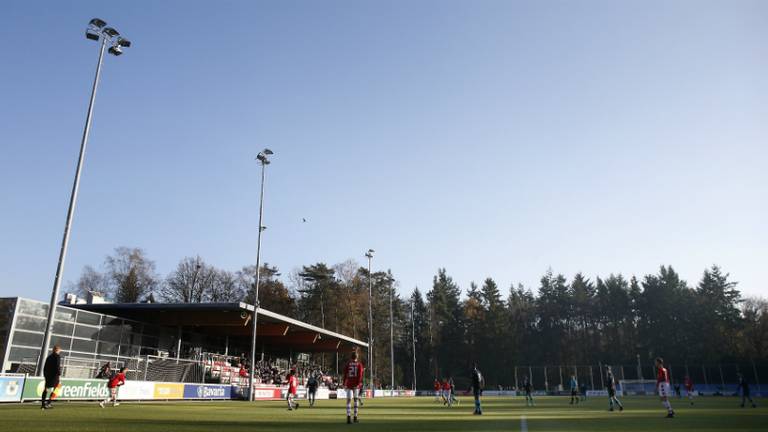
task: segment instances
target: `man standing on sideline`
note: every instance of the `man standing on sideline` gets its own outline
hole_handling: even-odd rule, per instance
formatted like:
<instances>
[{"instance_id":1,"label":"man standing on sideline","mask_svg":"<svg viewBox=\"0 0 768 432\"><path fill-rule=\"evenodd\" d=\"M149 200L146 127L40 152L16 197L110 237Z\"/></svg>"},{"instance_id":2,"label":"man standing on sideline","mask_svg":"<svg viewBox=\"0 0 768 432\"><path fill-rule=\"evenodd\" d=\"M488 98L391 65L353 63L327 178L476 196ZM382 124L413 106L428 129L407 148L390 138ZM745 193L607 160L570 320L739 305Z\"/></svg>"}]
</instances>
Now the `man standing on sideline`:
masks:
<instances>
[{"instance_id":1,"label":"man standing on sideline","mask_svg":"<svg viewBox=\"0 0 768 432\"><path fill-rule=\"evenodd\" d=\"M756 405L752 399L749 384L742 374L738 374L739 384L739 390L741 390L742 397L741 408L744 408L746 400L748 400L753 408L756 408Z\"/></svg>"},{"instance_id":2,"label":"man standing on sideline","mask_svg":"<svg viewBox=\"0 0 768 432\"><path fill-rule=\"evenodd\" d=\"M578 383L575 375L571 375L569 383L570 387L571 395L570 403L571 405L578 404L579 402L579 396Z\"/></svg>"},{"instance_id":3,"label":"man standing on sideline","mask_svg":"<svg viewBox=\"0 0 768 432\"><path fill-rule=\"evenodd\" d=\"M535 406L535 403L532 396L533 387L529 377L526 376L524 379L523 389L525 393L526 405L527 406Z\"/></svg>"},{"instance_id":4,"label":"man standing on sideline","mask_svg":"<svg viewBox=\"0 0 768 432\"><path fill-rule=\"evenodd\" d=\"M609 411L614 411L614 404L618 406L619 411L623 411L623 406L619 400L616 395L616 383L615 378L613 374L611 366L607 366L606 379L606 385L608 393L609 399Z\"/></svg>"},{"instance_id":5,"label":"man standing on sideline","mask_svg":"<svg viewBox=\"0 0 768 432\"><path fill-rule=\"evenodd\" d=\"M310 407L314 406L316 398L316 393L319 385L318 380L313 373L307 381L307 395Z\"/></svg>"},{"instance_id":6,"label":"man standing on sideline","mask_svg":"<svg viewBox=\"0 0 768 432\"><path fill-rule=\"evenodd\" d=\"M669 399L671 392L669 376L668 372L664 365L663 359L660 357L656 357L655 362L657 373L656 387L661 400L668 413L666 418L674 418L675 413L670 404Z\"/></svg>"},{"instance_id":7,"label":"man standing on sideline","mask_svg":"<svg viewBox=\"0 0 768 432\"><path fill-rule=\"evenodd\" d=\"M477 366L477 363L473 363L473 369L471 375L472 388L474 399L474 406L475 406L473 414L476 415L482 415L482 410L480 396L481 398L484 381L482 375Z\"/></svg>"},{"instance_id":8,"label":"man standing on sideline","mask_svg":"<svg viewBox=\"0 0 768 432\"><path fill-rule=\"evenodd\" d=\"M61 350L60 346L56 345L52 348L52 353L46 358L43 370L43 374L45 381L45 386L42 394L41 403L42 404L41 409L49 409L53 408L52 404L52 400L55 389L59 384L61 372L61 359L59 354Z\"/></svg>"},{"instance_id":9,"label":"man standing on sideline","mask_svg":"<svg viewBox=\"0 0 768 432\"><path fill-rule=\"evenodd\" d=\"M357 353L353 351L348 362L345 366L343 372L343 380L346 396L346 403L347 425L353 422L358 424L359 397L364 371L363 364L357 360ZM354 411L353 413L351 405L353 399L354 403Z\"/></svg>"}]
</instances>

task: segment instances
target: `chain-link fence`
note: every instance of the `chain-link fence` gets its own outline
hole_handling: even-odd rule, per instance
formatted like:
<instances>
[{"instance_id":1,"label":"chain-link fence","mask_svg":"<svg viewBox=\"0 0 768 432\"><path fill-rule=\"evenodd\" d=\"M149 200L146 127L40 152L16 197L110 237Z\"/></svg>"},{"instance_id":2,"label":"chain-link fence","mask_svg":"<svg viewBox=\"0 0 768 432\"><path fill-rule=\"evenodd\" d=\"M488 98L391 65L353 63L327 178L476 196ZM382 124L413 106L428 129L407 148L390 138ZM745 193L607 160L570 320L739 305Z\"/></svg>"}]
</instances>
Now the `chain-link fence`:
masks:
<instances>
[{"instance_id":1,"label":"chain-link fence","mask_svg":"<svg viewBox=\"0 0 768 432\"><path fill-rule=\"evenodd\" d=\"M727 363L710 365L666 364L672 386L683 386L687 375L697 390L706 393L730 395L737 393L740 376L744 378L757 393L762 393L763 386L768 393L768 364L744 363ZM580 387L589 390L601 390L605 388L606 364L591 365L514 366L513 382L500 383L503 388L521 388L526 379L529 379L534 389L546 392L559 392L569 390L569 385L572 374L576 378ZM610 365L617 381L632 381L655 380L656 374L654 364L624 364Z\"/></svg>"}]
</instances>

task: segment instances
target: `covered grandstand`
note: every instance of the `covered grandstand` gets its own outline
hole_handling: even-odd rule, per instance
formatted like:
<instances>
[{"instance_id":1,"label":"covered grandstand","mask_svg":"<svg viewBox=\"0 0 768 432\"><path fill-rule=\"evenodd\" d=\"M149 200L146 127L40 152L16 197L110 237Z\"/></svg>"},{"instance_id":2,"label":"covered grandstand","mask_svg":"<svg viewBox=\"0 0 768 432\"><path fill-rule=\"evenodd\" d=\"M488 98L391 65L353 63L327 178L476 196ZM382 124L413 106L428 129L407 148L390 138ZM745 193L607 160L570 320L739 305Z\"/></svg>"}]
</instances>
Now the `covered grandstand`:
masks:
<instances>
[{"instance_id":1,"label":"covered grandstand","mask_svg":"<svg viewBox=\"0 0 768 432\"><path fill-rule=\"evenodd\" d=\"M74 379L93 379L101 366L108 362L114 367L128 366L131 381L232 385L232 394L244 391L252 372L258 385L280 385L286 368L297 368L302 376L319 375L329 388L333 388L339 359L355 348L367 348L367 343L264 309L258 308L257 365L249 365L252 325L255 309L253 305L239 302L182 304L158 303L123 304L109 303L87 303L61 304L57 307L51 343L61 346L64 368L62 377ZM21 298L1 298L0 303L0 343L2 366L0 372L33 374L42 343L48 306L42 302Z\"/></svg>"}]
</instances>

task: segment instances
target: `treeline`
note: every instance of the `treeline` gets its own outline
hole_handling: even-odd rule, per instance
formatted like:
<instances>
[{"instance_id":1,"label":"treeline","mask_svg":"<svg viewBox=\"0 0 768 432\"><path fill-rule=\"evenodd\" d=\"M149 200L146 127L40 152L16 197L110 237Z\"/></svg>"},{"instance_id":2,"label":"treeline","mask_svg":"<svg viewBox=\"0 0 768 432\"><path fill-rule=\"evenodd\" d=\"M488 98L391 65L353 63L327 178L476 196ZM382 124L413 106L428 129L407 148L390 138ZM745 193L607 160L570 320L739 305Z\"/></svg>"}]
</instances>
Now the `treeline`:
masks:
<instances>
[{"instance_id":1,"label":"treeline","mask_svg":"<svg viewBox=\"0 0 768 432\"><path fill-rule=\"evenodd\" d=\"M393 319L396 385L410 386L413 379L413 337L416 345L416 376L420 388L437 376L465 376L472 362L479 361L488 383L508 385L514 381L512 365L547 365L634 364L638 355L646 363L659 354L674 364L768 363L768 301L742 297L734 282L717 265L707 269L694 287L683 281L671 266L662 266L657 274L626 278L618 273L592 279L578 272L570 279L550 271L543 275L535 291L519 284L502 291L491 277L464 290L441 268L434 277L431 289L424 294L417 288L406 298L397 293L397 282L391 271L370 273L352 260L332 266L321 263L300 267L283 278L276 267L262 266L259 299L263 307L367 342L368 338L368 282L372 282L374 373L385 387L390 382L390 300ZM179 302L254 302L255 266L246 266L236 271L220 270L196 257L182 258L176 269L164 278L156 274L154 265L140 249L119 248L105 260L102 273L88 266L70 289L105 291L116 302L137 302L151 296L158 301Z\"/></svg>"}]
</instances>

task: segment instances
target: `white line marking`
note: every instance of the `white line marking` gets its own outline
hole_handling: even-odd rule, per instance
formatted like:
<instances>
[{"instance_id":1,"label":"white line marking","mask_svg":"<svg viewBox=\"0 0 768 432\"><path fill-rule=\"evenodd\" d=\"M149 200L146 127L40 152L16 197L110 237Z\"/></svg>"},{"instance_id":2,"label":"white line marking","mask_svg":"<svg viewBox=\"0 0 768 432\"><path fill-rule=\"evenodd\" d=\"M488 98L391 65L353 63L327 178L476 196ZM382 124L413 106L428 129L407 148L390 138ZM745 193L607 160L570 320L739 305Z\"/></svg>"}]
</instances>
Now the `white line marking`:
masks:
<instances>
[{"instance_id":1,"label":"white line marking","mask_svg":"<svg viewBox=\"0 0 768 432\"><path fill-rule=\"evenodd\" d=\"M521 432L528 432L528 429L527 420L525 416L521 416L520 424L520 428Z\"/></svg>"}]
</instances>

